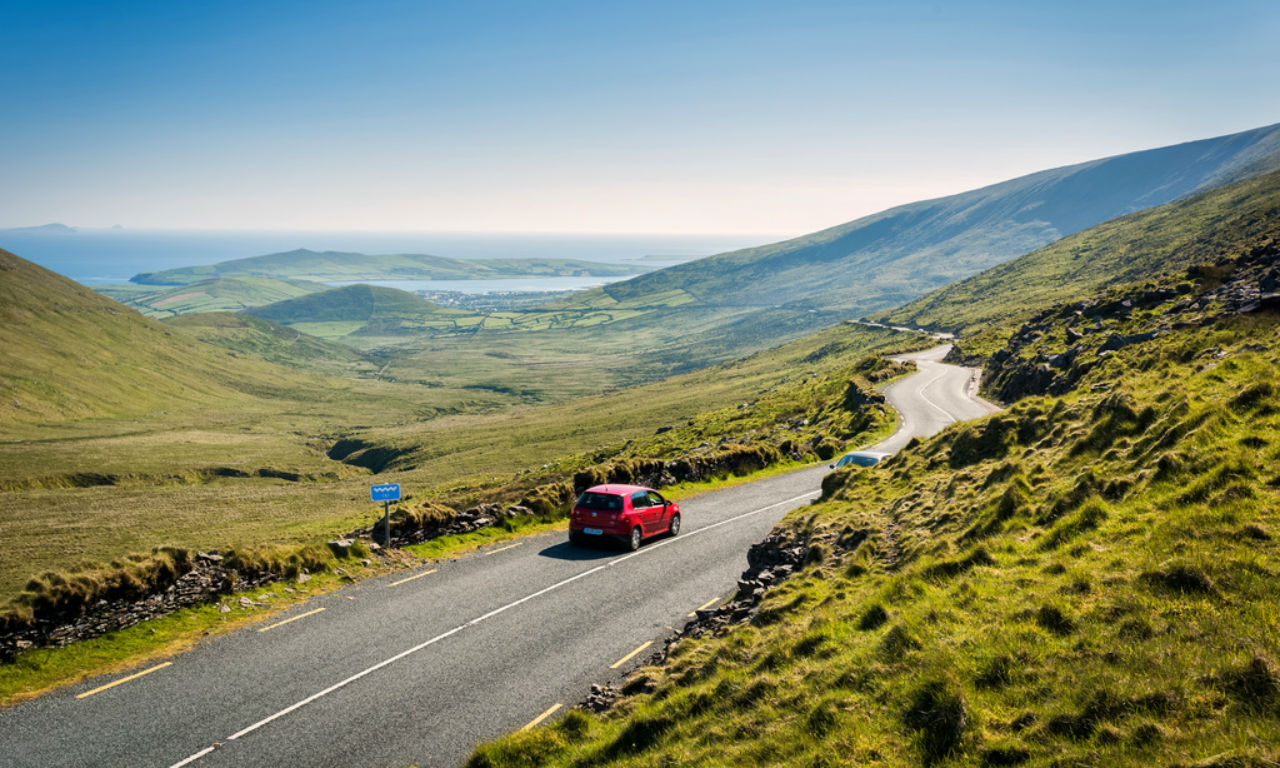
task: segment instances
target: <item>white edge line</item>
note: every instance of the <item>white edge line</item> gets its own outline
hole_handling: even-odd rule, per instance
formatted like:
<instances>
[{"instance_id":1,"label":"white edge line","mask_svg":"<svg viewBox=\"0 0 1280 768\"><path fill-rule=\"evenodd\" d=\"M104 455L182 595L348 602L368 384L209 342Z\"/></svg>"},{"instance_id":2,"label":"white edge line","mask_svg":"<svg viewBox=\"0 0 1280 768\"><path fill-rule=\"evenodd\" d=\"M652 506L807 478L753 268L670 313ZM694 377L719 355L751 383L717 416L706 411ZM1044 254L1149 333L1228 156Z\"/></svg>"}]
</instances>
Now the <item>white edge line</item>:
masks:
<instances>
[{"instance_id":1,"label":"white edge line","mask_svg":"<svg viewBox=\"0 0 1280 768\"><path fill-rule=\"evenodd\" d=\"M185 766L195 762L205 756L214 751L216 747L210 746L175 764L170 768L182 768Z\"/></svg>"},{"instance_id":2,"label":"white edge line","mask_svg":"<svg viewBox=\"0 0 1280 768\"><path fill-rule=\"evenodd\" d=\"M293 712L374 672L445 639L467 628L471 627L531 600L610 567L678 541L683 541L710 530L799 500L814 498L814 491L803 494L690 531L684 536L669 538L585 571L563 580L480 616L393 656L297 702L231 735L226 741L237 740L288 714ZM216 749L211 746L204 749L169 767L181 768L196 762Z\"/></svg>"}]
</instances>

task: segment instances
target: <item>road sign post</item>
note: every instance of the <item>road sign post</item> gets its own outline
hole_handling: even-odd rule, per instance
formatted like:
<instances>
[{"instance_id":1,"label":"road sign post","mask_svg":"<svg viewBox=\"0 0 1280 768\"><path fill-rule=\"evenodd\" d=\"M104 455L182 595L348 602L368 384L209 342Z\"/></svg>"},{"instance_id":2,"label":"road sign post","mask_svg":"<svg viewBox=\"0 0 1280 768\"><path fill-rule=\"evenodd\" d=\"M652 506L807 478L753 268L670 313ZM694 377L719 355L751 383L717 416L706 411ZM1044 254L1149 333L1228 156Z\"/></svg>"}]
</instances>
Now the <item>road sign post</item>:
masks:
<instances>
[{"instance_id":1,"label":"road sign post","mask_svg":"<svg viewBox=\"0 0 1280 768\"><path fill-rule=\"evenodd\" d=\"M382 501L384 505L383 529L384 533L383 545L389 547L391 543L391 537L389 517L389 507L390 501L401 499L401 493L399 484L383 484L370 486L371 501Z\"/></svg>"}]
</instances>

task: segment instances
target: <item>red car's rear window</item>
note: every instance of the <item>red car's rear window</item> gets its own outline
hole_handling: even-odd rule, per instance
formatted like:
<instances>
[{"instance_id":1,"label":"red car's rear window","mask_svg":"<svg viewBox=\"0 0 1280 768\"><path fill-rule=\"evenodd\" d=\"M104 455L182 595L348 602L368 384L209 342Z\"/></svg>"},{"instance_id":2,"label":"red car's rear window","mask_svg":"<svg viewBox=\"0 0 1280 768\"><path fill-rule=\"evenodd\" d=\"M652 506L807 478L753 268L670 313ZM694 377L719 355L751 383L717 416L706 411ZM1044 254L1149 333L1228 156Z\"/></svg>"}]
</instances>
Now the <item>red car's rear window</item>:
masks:
<instances>
[{"instance_id":1,"label":"red car's rear window","mask_svg":"<svg viewBox=\"0 0 1280 768\"><path fill-rule=\"evenodd\" d=\"M587 492L581 495L575 506L580 507L597 510L608 511L621 511L623 508L623 498L619 495Z\"/></svg>"}]
</instances>

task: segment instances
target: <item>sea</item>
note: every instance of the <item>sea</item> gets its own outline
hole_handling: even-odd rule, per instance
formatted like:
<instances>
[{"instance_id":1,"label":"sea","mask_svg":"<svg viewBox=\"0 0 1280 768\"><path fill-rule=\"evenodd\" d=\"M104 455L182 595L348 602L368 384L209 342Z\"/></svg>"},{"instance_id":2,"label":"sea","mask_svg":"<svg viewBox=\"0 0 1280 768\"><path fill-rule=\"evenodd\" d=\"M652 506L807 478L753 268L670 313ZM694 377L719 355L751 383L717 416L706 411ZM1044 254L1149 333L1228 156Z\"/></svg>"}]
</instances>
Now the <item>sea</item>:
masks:
<instances>
[{"instance_id":1,"label":"sea","mask_svg":"<svg viewBox=\"0 0 1280 768\"><path fill-rule=\"evenodd\" d=\"M420 253L463 259L508 258L563 258L612 263L637 263L655 269L715 254L776 241L783 236L755 235L578 234L516 233L175 230L98 229L49 227L0 230L0 247L88 286L124 283L138 273L206 264L303 248L318 251L345 251L371 254ZM608 282L611 278L584 276L494 280L380 281L376 283L413 291L431 290L469 293L578 290Z\"/></svg>"}]
</instances>

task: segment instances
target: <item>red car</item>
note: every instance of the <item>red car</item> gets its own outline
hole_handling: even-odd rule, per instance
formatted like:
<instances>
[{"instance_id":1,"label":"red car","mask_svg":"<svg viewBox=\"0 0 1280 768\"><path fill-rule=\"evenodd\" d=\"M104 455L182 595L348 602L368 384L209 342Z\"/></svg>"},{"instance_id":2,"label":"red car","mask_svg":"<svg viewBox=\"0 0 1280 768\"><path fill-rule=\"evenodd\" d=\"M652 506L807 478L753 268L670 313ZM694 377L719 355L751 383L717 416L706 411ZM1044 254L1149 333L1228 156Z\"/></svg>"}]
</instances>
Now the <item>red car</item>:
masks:
<instances>
[{"instance_id":1,"label":"red car","mask_svg":"<svg viewBox=\"0 0 1280 768\"><path fill-rule=\"evenodd\" d=\"M623 541L632 551L639 549L642 539L664 533L678 534L681 524L681 514L678 504L665 499L653 489L633 485L607 484L590 487L577 500L571 513L569 525L569 537L571 542L580 544L590 540L611 537Z\"/></svg>"}]
</instances>

